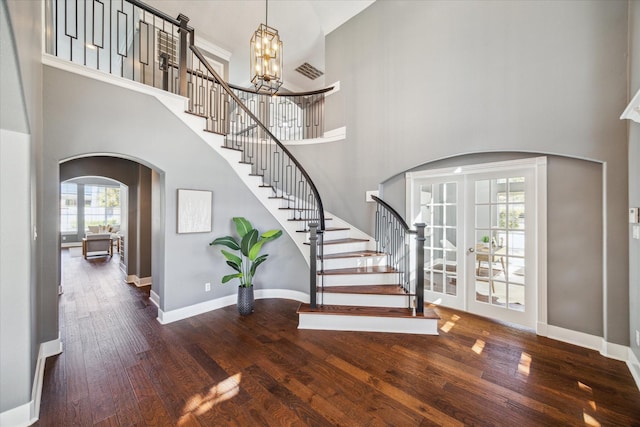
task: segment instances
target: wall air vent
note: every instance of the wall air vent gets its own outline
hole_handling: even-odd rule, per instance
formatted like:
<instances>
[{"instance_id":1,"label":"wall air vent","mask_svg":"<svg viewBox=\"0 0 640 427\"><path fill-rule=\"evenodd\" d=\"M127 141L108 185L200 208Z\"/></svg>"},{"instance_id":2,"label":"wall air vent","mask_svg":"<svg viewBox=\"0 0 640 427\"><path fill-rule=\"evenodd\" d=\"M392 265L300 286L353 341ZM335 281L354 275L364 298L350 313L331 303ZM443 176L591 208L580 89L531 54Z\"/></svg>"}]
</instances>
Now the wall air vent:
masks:
<instances>
[{"instance_id":1,"label":"wall air vent","mask_svg":"<svg viewBox=\"0 0 640 427\"><path fill-rule=\"evenodd\" d=\"M295 69L295 70L312 80L314 80L319 77L323 75L324 73L313 66L306 62L301 65Z\"/></svg>"}]
</instances>

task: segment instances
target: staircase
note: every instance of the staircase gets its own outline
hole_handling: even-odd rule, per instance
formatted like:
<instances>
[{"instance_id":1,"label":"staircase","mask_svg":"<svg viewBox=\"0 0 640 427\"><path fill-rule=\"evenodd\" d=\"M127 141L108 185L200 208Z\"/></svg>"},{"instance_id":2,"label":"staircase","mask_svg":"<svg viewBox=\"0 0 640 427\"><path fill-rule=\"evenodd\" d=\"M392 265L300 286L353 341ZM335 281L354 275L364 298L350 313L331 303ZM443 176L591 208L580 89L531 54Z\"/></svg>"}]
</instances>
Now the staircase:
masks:
<instances>
[{"instance_id":1,"label":"staircase","mask_svg":"<svg viewBox=\"0 0 640 427\"><path fill-rule=\"evenodd\" d=\"M298 311L300 329L383 332L437 335L439 318L432 308L425 307L425 313L416 315L413 309L415 294L406 292L400 283L400 272L388 264L388 254L377 250L375 242L372 238L353 237L353 230L346 224L333 225L334 220L328 220L322 247L324 269L318 273L318 284L317 307L313 308L307 303L300 304Z\"/></svg>"},{"instance_id":2,"label":"staircase","mask_svg":"<svg viewBox=\"0 0 640 427\"><path fill-rule=\"evenodd\" d=\"M311 267L314 263L310 255L309 233L311 224L318 223L318 231L325 229L319 241L317 287L312 283L310 290L316 289L316 308L309 303L302 303L298 310L300 329L384 332L437 335L439 316L430 308L424 307L424 312L416 315L413 306L415 299L400 282L401 271L389 265L390 254L377 250L375 239L336 217L325 212L316 189L304 169L216 73L196 47L191 46L192 50L200 64L193 74L200 76L199 84L209 87L216 85L218 96L225 93L231 100L226 99L230 116L242 117L222 124L216 122L212 132L212 114L193 114L195 100L191 100L186 113L175 113L230 163L247 186L280 223L304 254ZM288 174L297 176L290 183L282 177ZM266 163L277 163L270 170L262 166Z\"/></svg>"},{"instance_id":3,"label":"staircase","mask_svg":"<svg viewBox=\"0 0 640 427\"><path fill-rule=\"evenodd\" d=\"M248 95L237 88L232 89L215 71L194 43L195 30L188 25L189 18L181 14L175 19L137 0L124 0L131 12L124 15L125 27L131 29L121 45L105 47L93 45L95 49L105 49L114 65L109 67L109 73L162 89L152 94L228 162L248 188L274 216L303 253L312 271L317 271L317 276L310 274L310 304L302 303L298 309L300 329L371 331L423 334L437 334L437 317L431 309L415 307L416 296L411 291L408 263L398 258L408 259L408 248L404 233L401 242L379 235L378 231L390 228L387 219L394 217L407 227L395 211L382 214L376 221L380 226L374 238L325 213L319 193L306 171L271 131L278 132L262 123L272 121L264 100L258 100L259 94ZM162 53L157 71L155 61L149 61L148 52L136 47L134 41L140 45L152 46L155 30L171 35L175 51ZM56 47L47 53L72 52L73 40L69 39L69 49L57 49L58 38L65 39L58 29L64 28L61 24L48 30L55 36L50 42ZM323 105L322 91L297 95L302 99L318 95L305 105L314 106ZM120 30L120 16L116 27L111 21L100 24L109 30L109 39ZM316 227L319 234L317 242L309 237L309 232ZM124 62L121 50L131 53L131 59ZM146 39L142 42L141 21L146 27ZM89 66L85 55L75 55L84 59L82 65ZM415 282L422 283L419 273ZM253 112L246 104L254 105ZM302 105L299 101L289 104ZM71 54L66 60L74 60Z\"/></svg>"}]
</instances>

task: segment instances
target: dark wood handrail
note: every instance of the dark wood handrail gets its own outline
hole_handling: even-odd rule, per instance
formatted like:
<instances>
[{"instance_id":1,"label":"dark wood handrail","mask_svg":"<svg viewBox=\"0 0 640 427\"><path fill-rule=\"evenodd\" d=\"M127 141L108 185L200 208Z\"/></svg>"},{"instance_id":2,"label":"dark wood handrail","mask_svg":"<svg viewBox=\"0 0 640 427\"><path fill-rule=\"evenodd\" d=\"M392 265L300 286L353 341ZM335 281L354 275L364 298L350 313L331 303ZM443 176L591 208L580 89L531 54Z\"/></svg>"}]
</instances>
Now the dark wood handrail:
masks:
<instances>
[{"instance_id":1,"label":"dark wood handrail","mask_svg":"<svg viewBox=\"0 0 640 427\"><path fill-rule=\"evenodd\" d=\"M280 97L308 96L326 93L334 89L333 86L313 91L301 92L295 92L277 93L270 95L264 92L260 92L246 88L241 87L230 83L228 83L229 87L233 89L253 94Z\"/></svg>"},{"instance_id":2,"label":"dark wood handrail","mask_svg":"<svg viewBox=\"0 0 640 427\"><path fill-rule=\"evenodd\" d=\"M288 156L304 177L308 183L313 194L316 200L319 218L319 232L325 231L325 222L323 205L318 191L315 185L306 171L298 161L292 154L271 132L244 104L233 91L229 85L222 79L208 62L200 50L193 43L193 37L191 41L190 49L213 76L217 82L249 117L268 135L271 140L275 142L280 149Z\"/></svg>"},{"instance_id":3,"label":"dark wood handrail","mask_svg":"<svg viewBox=\"0 0 640 427\"><path fill-rule=\"evenodd\" d=\"M253 91L249 89L238 86L231 83L227 82L227 85L232 89L252 94L268 96L283 97L309 96L326 93L334 89L334 86L313 91L303 92L290 92L278 94L269 95L268 93ZM187 69L187 73L198 77L207 80L214 82L214 83L218 81L218 78L212 78L206 75L200 71L191 69ZM174 64L170 64L168 65L178 70L178 66Z\"/></svg>"},{"instance_id":4,"label":"dark wood handrail","mask_svg":"<svg viewBox=\"0 0 640 427\"><path fill-rule=\"evenodd\" d=\"M146 11L163 19L164 20L169 22L179 27L180 27L180 21L176 18L174 18L165 13L146 4L138 0L127 0L127 2L132 4L137 7ZM188 26L186 27L189 32L193 32L195 30L191 27Z\"/></svg>"},{"instance_id":5,"label":"dark wood handrail","mask_svg":"<svg viewBox=\"0 0 640 427\"><path fill-rule=\"evenodd\" d=\"M388 211L393 215L398 222L404 229L407 233L412 234L417 234L416 230L412 230L408 225L402 216L392 207L384 201L376 196L371 196L372 199L384 207Z\"/></svg>"}]
</instances>

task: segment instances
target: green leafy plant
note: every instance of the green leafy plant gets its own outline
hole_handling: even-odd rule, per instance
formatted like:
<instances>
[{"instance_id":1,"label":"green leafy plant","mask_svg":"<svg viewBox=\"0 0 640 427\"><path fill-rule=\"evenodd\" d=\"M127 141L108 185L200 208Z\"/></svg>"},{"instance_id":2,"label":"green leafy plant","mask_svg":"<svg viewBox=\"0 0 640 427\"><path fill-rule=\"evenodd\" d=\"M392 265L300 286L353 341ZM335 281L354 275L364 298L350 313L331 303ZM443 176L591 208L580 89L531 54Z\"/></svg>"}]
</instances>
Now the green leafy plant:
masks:
<instances>
[{"instance_id":1,"label":"green leafy plant","mask_svg":"<svg viewBox=\"0 0 640 427\"><path fill-rule=\"evenodd\" d=\"M260 234L258 230L254 229L250 222L242 217L234 217L233 220L235 224L239 240L232 236L228 236L217 238L209 244L210 246L217 245L225 246L235 251L237 251L238 255L222 249L221 252L227 260L226 263L236 271L236 273L223 276L222 281L223 284L233 279L239 278L241 287L249 287L253 286L253 279L255 275L257 267L263 263L267 258L268 254L259 255L263 245L278 238L282 235L282 230L270 230Z\"/></svg>"},{"instance_id":2,"label":"green leafy plant","mask_svg":"<svg viewBox=\"0 0 640 427\"><path fill-rule=\"evenodd\" d=\"M490 241L490 237L486 235L481 238L481 240L482 242L488 244Z\"/></svg>"}]
</instances>

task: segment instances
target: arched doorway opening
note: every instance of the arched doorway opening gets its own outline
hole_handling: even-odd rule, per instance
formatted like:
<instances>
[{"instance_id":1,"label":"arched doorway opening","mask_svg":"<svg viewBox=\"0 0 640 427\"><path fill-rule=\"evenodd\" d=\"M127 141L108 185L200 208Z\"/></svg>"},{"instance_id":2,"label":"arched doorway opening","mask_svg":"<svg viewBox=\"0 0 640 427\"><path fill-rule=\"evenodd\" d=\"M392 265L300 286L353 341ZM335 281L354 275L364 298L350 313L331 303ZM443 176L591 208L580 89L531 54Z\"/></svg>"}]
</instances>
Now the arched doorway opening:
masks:
<instances>
[{"instance_id":1,"label":"arched doorway opening","mask_svg":"<svg viewBox=\"0 0 640 427\"><path fill-rule=\"evenodd\" d=\"M100 227L102 232L115 231L114 244L120 243L119 252L120 268L124 274L125 281L139 286L152 285L152 235L153 185L161 185L158 172L136 161L118 157L99 155L71 159L60 163L60 182L61 208L59 213L61 246L78 245L90 230L90 227ZM65 212L63 202L67 196L70 205L74 204L72 195L63 192L73 193L74 187L76 196L75 223L72 209ZM115 215L116 203L119 212ZM114 199L116 193L118 198L117 203Z\"/></svg>"}]
</instances>

